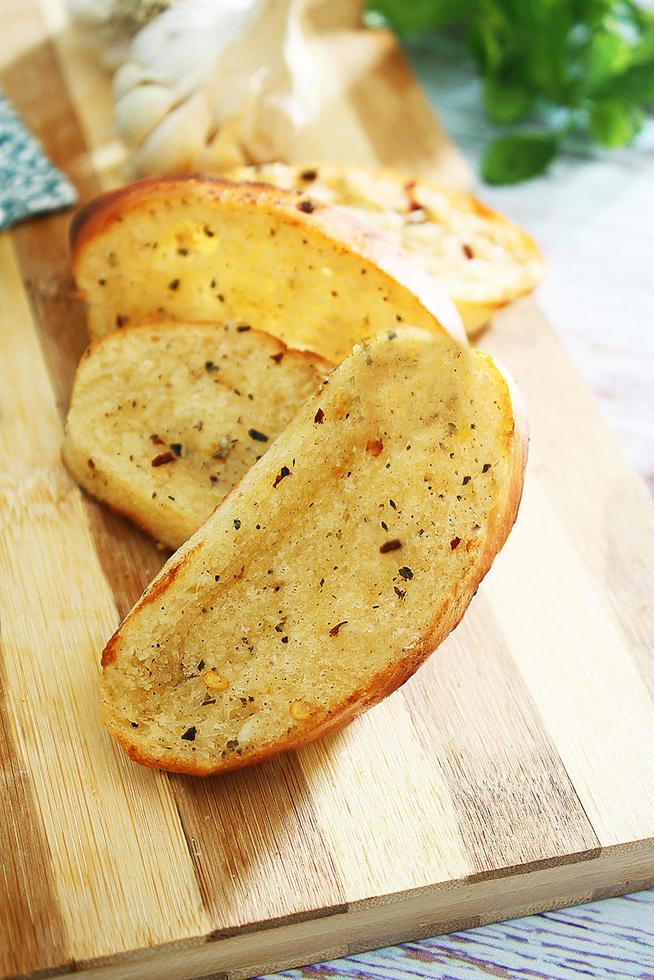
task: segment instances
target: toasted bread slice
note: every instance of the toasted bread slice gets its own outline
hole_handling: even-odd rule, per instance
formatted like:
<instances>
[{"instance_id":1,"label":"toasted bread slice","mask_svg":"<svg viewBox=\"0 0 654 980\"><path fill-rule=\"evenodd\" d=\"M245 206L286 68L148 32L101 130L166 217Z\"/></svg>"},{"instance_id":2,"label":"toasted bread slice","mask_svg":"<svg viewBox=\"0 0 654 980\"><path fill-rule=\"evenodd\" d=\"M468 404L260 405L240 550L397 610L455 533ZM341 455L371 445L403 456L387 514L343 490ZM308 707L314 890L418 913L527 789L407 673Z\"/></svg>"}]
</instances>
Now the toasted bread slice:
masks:
<instances>
[{"instance_id":1,"label":"toasted bread slice","mask_svg":"<svg viewBox=\"0 0 654 980\"><path fill-rule=\"evenodd\" d=\"M238 168L229 175L237 180L267 182L275 186L308 194L314 199L343 207L358 220L383 233L407 251L435 278L457 307L469 334L473 334L503 305L535 288L542 279L543 262L535 243L519 226L487 208L471 195L452 190L432 182L388 169L369 171L347 166L324 165L313 167L290 166L278 163Z\"/></svg>"},{"instance_id":2,"label":"toasted bread slice","mask_svg":"<svg viewBox=\"0 0 654 980\"><path fill-rule=\"evenodd\" d=\"M352 344L379 331L409 323L466 341L457 312L435 282L395 246L369 230L359 228L349 216L305 196L265 186L242 185L209 177L147 179L99 197L76 215L71 231L74 276L88 303L90 335L97 336L127 324L165 319L204 321L238 319L283 339L290 346L311 349L335 362L350 353Z\"/></svg>"},{"instance_id":3,"label":"toasted bread slice","mask_svg":"<svg viewBox=\"0 0 654 980\"><path fill-rule=\"evenodd\" d=\"M338 367L198 532L172 557L104 649L102 694L106 724L133 759L146 765L197 774L209 774L244 766L283 750L292 749L342 725L401 685L457 624L514 522L521 494L527 445L525 426L508 380L491 357L483 352L446 345L423 331L406 329L358 350Z\"/></svg>"},{"instance_id":4,"label":"toasted bread slice","mask_svg":"<svg viewBox=\"0 0 654 980\"><path fill-rule=\"evenodd\" d=\"M253 464L262 456L308 395L316 390L332 366L313 353L286 349L282 341L243 325L161 323L127 328L104 336L90 346L78 366L66 428L62 457L69 471L88 491L140 525L156 538L175 549L190 537Z\"/></svg>"}]
</instances>

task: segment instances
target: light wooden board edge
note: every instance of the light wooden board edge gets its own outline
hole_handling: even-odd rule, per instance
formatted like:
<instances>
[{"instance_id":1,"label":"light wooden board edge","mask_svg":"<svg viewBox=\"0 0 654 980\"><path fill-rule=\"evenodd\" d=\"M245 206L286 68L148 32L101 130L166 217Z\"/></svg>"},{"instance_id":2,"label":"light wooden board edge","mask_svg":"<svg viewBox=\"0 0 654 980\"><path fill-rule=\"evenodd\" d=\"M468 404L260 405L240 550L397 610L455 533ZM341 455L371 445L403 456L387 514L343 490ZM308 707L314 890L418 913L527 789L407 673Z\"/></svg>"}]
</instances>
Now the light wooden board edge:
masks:
<instances>
[{"instance_id":1,"label":"light wooden board edge","mask_svg":"<svg viewBox=\"0 0 654 980\"><path fill-rule=\"evenodd\" d=\"M75 975L88 980L190 980L211 975L212 980L242 980L278 970L348 955L367 949L452 932L520 916L609 897L654 886L651 852L652 840L636 846L607 848L593 858L584 857L572 864L544 867L499 878L485 876L356 904L330 915L228 935L218 935L137 952L118 959L75 964ZM573 894L567 888L574 876ZM66 976L65 971L51 976Z\"/></svg>"}]
</instances>

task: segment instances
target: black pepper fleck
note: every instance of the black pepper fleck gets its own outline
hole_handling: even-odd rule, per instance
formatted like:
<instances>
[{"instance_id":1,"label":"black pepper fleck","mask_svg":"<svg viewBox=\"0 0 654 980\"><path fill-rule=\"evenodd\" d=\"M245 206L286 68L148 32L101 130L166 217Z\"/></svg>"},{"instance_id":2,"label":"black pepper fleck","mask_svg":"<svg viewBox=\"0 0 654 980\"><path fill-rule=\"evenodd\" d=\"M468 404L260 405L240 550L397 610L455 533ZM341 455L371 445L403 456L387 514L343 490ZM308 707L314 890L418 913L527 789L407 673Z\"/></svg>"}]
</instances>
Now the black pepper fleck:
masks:
<instances>
[{"instance_id":1,"label":"black pepper fleck","mask_svg":"<svg viewBox=\"0 0 654 980\"><path fill-rule=\"evenodd\" d=\"M248 434L250 438L256 441L262 442L266 442L269 440L269 436L253 428L248 429Z\"/></svg>"}]
</instances>

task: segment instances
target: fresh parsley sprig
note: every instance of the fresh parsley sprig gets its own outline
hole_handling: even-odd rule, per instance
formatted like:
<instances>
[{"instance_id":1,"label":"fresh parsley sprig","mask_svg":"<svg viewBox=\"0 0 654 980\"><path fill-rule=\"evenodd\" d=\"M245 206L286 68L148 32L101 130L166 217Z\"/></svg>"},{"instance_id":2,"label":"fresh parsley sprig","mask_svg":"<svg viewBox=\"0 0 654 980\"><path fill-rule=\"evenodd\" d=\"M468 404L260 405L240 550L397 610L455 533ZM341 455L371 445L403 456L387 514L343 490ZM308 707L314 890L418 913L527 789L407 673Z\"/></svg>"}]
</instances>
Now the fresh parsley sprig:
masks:
<instances>
[{"instance_id":1,"label":"fresh parsley sprig","mask_svg":"<svg viewBox=\"0 0 654 980\"><path fill-rule=\"evenodd\" d=\"M582 132L601 145L612 148L627 145L634 139L654 105L654 12L635 0L368 0L364 10L364 22L371 27L387 26L405 37L456 25L462 29L482 79L482 97L487 113L498 124L511 124L511 131L491 141L482 159L482 175L489 183L506 184L524 181L546 170L570 132ZM556 123L543 124L544 110L556 108ZM530 123L532 128L514 130L515 123Z\"/></svg>"}]
</instances>

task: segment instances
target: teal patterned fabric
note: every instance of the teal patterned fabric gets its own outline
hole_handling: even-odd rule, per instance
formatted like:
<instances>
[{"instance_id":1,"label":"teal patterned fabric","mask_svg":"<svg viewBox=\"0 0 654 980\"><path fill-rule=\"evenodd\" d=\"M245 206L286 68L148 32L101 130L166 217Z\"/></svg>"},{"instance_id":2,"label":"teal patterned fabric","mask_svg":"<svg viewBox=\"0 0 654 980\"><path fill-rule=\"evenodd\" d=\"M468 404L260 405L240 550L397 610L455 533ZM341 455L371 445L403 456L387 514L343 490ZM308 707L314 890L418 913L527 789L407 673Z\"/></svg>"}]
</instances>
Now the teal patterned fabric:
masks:
<instances>
[{"instance_id":1,"label":"teal patterned fabric","mask_svg":"<svg viewBox=\"0 0 654 980\"><path fill-rule=\"evenodd\" d=\"M78 198L77 191L67 178L50 163L37 141L28 131L15 111L4 97L0 95L0 229L33 215L55 210L74 204Z\"/></svg>"}]
</instances>

